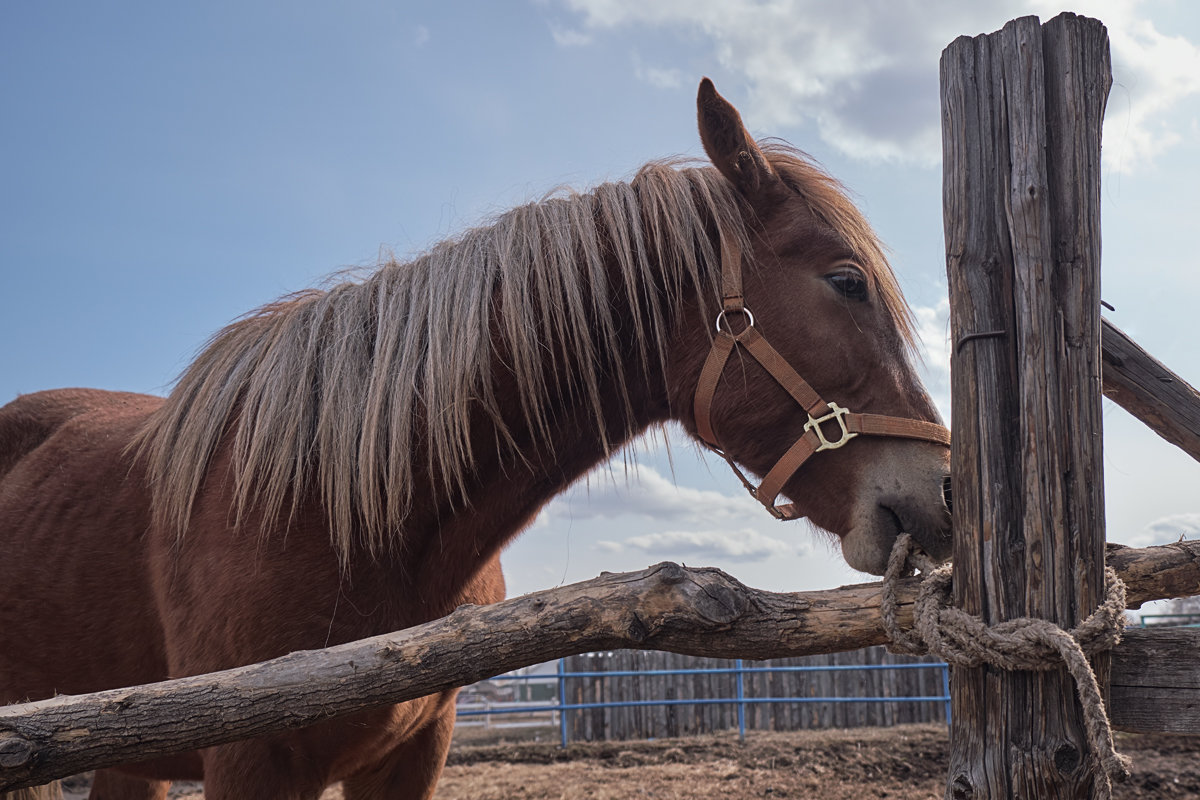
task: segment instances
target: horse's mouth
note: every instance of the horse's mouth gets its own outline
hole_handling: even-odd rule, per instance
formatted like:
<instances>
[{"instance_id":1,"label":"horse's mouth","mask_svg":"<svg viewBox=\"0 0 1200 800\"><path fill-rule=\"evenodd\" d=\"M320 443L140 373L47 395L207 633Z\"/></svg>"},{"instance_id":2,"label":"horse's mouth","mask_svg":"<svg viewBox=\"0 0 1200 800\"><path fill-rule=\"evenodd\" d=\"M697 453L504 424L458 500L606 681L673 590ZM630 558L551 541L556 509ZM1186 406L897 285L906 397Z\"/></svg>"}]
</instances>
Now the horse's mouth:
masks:
<instances>
[{"instance_id":1,"label":"horse's mouth","mask_svg":"<svg viewBox=\"0 0 1200 800\"><path fill-rule=\"evenodd\" d=\"M854 569L876 575L884 575L893 546L901 533L909 533L920 548L933 560L942 561L950 556L951 544L947 511L941 510L947 517L936 522L928 521L919 512L913 513L901 503L880 502L866 513L866 519L860 518L860 524L853 527L842 539L842 553L847 563Z\"/></svg>"},{"instance_id":2,"label":"horse's mouth","mask_svg":"<svg viewBox=\"0 0 1200 800\"><path fill-rule=\"evenodd\" d=\"M931 558L939 562L949 559L952 543L950 529L948 524L949 518L950 494L948 477L943 484L943 500L946 506L944 524L930 524L905 514L888 505L880 506L890 519L894 527L894 535L887 537L888 541L894 543L896 538L902 533L909 533L916 544Z\"/></svg>"}]
</instances>

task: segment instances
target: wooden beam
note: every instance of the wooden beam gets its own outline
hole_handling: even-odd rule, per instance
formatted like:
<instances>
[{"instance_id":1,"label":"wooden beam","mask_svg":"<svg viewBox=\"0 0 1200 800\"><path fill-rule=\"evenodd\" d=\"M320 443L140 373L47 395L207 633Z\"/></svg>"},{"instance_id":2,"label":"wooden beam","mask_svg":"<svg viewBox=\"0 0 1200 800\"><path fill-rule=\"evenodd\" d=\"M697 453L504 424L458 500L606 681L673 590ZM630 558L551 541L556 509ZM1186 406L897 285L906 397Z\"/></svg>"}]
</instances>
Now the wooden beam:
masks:
<instances>
[{"instance_id":1,"label":"wooden beam","mask_svg":"<svg viewBox=\"0 0 1200 800\"><path fill-rule=\"evenodd\" d=\"M997 33L954 41L942 55L943 197L953 342L952 401L956 605L992 624L1019 617L1038 617L1070 629L1100 604L1103 588L1104 542L1100 327L1100 126L1111 80L1107 33L1098 21L1063 13L1042 26L1036 16L1013 20ZM1104 779L1092 768L1082 714L1067 672L1007 672L982 667L954 669L951 689L953 717L947 798L1088 797ZM1096 665L1102 681L1107 661L1101 657Z\"/></svg>"},{"instance_id":2,"label":"wooden beam","mask_svg":"<svg viewBox=\"0 0 1200 800\"><path fill-rule=\"evenodd\" d=\"M1200 539L1144 548L1133 548L1110 542L1106 548L1106 564L1114 568L1127 587L1127 608L1134 609L1149 601L1200 595Z\"/></svg>"},{"instance_id":3,"label":"wooden beam","mask_svg":"<svg viewBox=\"0 0 1200 800\"><path fill-rule=\"evenodd\" d=\"M1120 645L1113 651L1109 708L1110 720L1115 728L1136 733L1173 733L1200 734L1200 628L1156 628L1126 630Z\"/></svg>"},{"instance_id":4,"label":"wooden beam","mask_svg":"<svg viewBox=\"0 0 1200 800\"><path fill-rule=\"evenodd\" d=\"M1200 460L1200 394L1182 378L1158 361L1108 320L1102 320L1103 393L1153 430L1164 439L1180 448L1194 459Z\"/></svg>"},{"instance_id":5,"label":"wooden beam","mask_svg":"<svg viewBox=\"0 0 1200 800\"><path fill-rule=\"evenodd\" d=\"M408 700L555 658L602 649L639 648L713 657L766 659L845 651L886 642L880 614L881 582L824 591L778 594L749 588L716 568L684 568L666 562L639 572L614 574L481 607L464 606L446 618L395 633L321 650L295 653L267 662L210 674L80 696L66 696L0 708L0 791L38 784L81 771L229 742L308 725L367 708ZM1131 604L1200 593L1200 541L1140 549L1111 546L1108 559L1126 582ZM917 580L911 578L900 585L901 624L909 627Z\"/></svg>"}]
</instances>

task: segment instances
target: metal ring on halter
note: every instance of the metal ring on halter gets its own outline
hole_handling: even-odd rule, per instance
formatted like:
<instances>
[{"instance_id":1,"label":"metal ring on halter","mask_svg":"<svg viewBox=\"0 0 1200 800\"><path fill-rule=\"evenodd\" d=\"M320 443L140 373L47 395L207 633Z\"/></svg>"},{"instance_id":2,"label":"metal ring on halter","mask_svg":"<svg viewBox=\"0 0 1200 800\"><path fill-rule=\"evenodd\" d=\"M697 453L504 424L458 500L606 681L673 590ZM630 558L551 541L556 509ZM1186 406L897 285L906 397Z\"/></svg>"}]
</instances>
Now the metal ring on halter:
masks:
<instances>
[{"instance_id":1,"label":"metal ring on halter","mask_svg":"<svg viewBox=\"0 0 1200 800\"><path fill-rule=\"evenodd\" d=\"M743 308L734 311L733 313L740 313L745 315L748 321L747 328L755 327L755 320L753 314L747 308ZM721 325L722 321L726 319L726 315L731 312L728 310L722 310L717 316L715 326L718 333L722 331ZM732 335L732 326L729 330Z\"/></svg>"}]
</instances>

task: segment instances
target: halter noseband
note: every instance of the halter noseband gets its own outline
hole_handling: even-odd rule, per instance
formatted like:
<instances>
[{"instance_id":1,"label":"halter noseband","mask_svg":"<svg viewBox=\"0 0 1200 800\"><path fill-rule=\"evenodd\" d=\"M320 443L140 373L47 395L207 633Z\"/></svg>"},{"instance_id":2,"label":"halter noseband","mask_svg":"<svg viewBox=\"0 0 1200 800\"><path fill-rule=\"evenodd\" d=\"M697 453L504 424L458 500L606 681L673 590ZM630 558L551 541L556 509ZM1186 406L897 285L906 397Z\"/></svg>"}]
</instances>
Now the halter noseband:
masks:
<instances>
[{"instance_id":1,"label":"halter noseband","mask_svg":"<svg viewBox=\"0 0 1200 800\"><path fill-rule=\"evenodd\" d=\"M694 415L699 435L708 447L726 460L747 490L777 519L788 520L802 517L793 503L775 506L775 501L785 484L811 456L822 451L840 448L858 435L886 436L924 440L950 446L950 430L939 424L911 419L853 412L833 402L826 402L757 331L752 313L744 307L740 251L727 237L722 237L722 272L723 294L722 309L716 319L716 335L700 375L694 399ZM808 415L804 433L767 473L759 486L755 487L718 442L711 423L711 407L715 392L730 355L739 344L799 403ZM733 314L745 315L747 325L739 332L734 334L727 318ZM827 438L827 430L837 438Z\"/></svg>"}]
</instances>

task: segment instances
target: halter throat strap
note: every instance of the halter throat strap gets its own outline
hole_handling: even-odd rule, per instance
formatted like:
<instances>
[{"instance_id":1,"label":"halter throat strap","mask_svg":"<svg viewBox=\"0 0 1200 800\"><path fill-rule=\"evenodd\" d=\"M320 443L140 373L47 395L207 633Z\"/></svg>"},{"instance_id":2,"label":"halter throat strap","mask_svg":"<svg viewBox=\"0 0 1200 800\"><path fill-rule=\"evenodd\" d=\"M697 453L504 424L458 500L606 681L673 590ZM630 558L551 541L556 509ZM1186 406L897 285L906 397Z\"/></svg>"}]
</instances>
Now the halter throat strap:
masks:
<instances>
[{"instance_id":1,"label":"halter throat strap","mask_svg":"<svg viewBox=\"0 0 1200 800\"><path fill-rule=\"evenodd\" d=\"M753 315L744 305L740 249L732 237L722 237L722 309L716 319L716 334L700 375L694 399L694 416L699 436L708 447L726 460L745 488L778 520L791 520L802 516L793 503L776 505L775 501L789 479L816 453L840 448L859 435L884 436L922 440L950 446L950 431L942 425L913 419L852 412L836 403L825 401L758 331ZM739 346L760 363L808 415L804 434L787 450L756 487L719 443L711 421L712 402L730 356ZM731 317L744 316L745 326L734 334Z\"/></svg>"}]
</instances>

